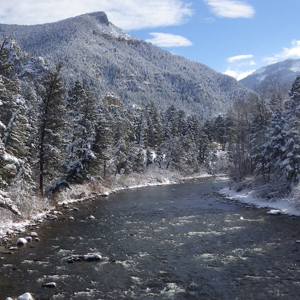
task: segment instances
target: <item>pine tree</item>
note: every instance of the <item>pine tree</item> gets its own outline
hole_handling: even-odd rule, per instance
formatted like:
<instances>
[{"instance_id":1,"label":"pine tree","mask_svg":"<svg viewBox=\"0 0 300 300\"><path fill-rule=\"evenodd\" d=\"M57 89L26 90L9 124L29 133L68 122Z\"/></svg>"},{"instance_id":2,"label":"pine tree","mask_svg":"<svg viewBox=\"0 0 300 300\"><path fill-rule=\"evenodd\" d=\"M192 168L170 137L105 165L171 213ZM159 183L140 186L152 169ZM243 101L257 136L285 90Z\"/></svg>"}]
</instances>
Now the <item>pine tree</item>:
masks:
<instances>
[{"instance_id":1,"label":"pine tree","mask_svg":"<svg viewBox=\"0 0 300 300\"><path fill-rule=\"evenodd\" d=\"M67 106L70 125L70 132L68 136L67 155L67 160L65 168L66 170L66 181L72 183L76 182L77 183L81 182L88 177L92 168L93 162L95 162L96 157L93 148L95 136L95 127L97 110L96 109L96 101L93 94L85 91L78 80L70 91L67 100Z\"/></svg>"},{"instance_id":2,"label":"pine tree","mask_svg":"<svg viewBox=\"0 0 300 300\"><path fill-rule=\"evenodd\" d=\"M291 90L289 94L290 98L286 103L286 114L285 118L286 120L285 127L283 131L285 138L285 144L282 149L282 155L280 169L282 175L281 179L286 180L288 189L292 189L295 183L299 182L300 176L300 138L299 134L300 130L300 76L297 77L292 86Z\"/></svg>"},{"instance_id":3,"label":"pine tree","mask_svg":"<svg viewBox=\"0 0 300 300\"><path fill-rule=\"evenodd\" d=\"M40 100L39 113L38 117L39 121L38 128L38 152L37 156L39 167L39 190L42 197L44 193L44 185L45 179L52 179L56 176L57 169L60 169L62 164L61 159L62 129L63 130L65 125L64 120L65 115L64 98L64 88L60 73L62 65L58 64L55 68L50 69L44 79L43 78L42 86L39 92Z\"/></svg>"},{"instance_id":4,"label":"pine tree","mask_svg":"<svg viewBox=\"0 0 300 300\"><path fill-rule=\"evenodd\" d=\"M111 125L111 118L107 108L102 105L99 106L95 128L95 137L92 148L96 156L99 165L103 165L103 175L105 179L107 170L107 163L110 158L110 147L112 142L111 137L112 132Z\"/></svg>"}]
</instances>

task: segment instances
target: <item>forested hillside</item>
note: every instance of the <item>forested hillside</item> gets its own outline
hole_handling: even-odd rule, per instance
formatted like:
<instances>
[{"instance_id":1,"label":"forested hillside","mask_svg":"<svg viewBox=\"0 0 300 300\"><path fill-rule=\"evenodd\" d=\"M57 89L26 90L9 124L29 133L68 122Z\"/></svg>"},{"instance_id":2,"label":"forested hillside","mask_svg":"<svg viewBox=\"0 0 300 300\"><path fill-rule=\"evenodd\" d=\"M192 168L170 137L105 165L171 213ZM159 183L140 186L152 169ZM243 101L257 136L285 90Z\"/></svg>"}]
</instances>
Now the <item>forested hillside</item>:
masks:
<instances>
[{"instance_id":1,"label":"forested hillside","mask_svg":"<svg viewBox=\"0 0 300 300\"><path fill-rule=\"evenodd\" d=\"M239 81L241 83L245 86L253 90L265 90L268 86L273 88L278 85L287 85L289 90L296 77L300 74L300 59L287 59L287 60L280 62L268 65L255 71L255 72L250 75Z\"/></svg>"},{"instance_id":2,"label":"forested hillside","mask_svg":"<svg viewBox=\"0 0 300 300\"><path fill-rule=\"evenodd\" d=\"M165 51L146 42L129 35L109 22L105 13L100 12L83 15L54 23L30 26L8 25L0 24L0 33L15 39L22 49L28 53L45 57L56 63L63 61L61 74L68 89L78 80L82 83L84 88L89 89L102 97L109 93L117 96L125 104L135 104L140 106L153 102L160 111L165 110L171 105L188 113L195 113L201 121L225 112L235 100L247 98L252 92L231 77L216 72L202 64L193 62Z\"/></svg>"},{"instance_id":3,"label":"forested hillside","mask_svg":"<svg viewBox=\"0 0 300 300\"><path fill-rule=\"evenodd\" d=\"M176 109L173 104L161 112L152 101L141 106L124 104L122 100L112 95L102 98L83 86L82 82L76 81L67 89L62 78L62 63L54 64L40 57L35 57L22 51L16 42L8 38L2 42L0 50L0 113L1 145L0 174L0 206L17 214L34 208L34 203L45 196L50 196L62 189L69 188L74 184L81 184L93 181L101 182L118 175L135 173L141 174L152 168L181 172L183 174L191 174L199 171L210 153L209 140L204 133L197 115L187 115L184 110Z\"/></svg>"}]
</instances>

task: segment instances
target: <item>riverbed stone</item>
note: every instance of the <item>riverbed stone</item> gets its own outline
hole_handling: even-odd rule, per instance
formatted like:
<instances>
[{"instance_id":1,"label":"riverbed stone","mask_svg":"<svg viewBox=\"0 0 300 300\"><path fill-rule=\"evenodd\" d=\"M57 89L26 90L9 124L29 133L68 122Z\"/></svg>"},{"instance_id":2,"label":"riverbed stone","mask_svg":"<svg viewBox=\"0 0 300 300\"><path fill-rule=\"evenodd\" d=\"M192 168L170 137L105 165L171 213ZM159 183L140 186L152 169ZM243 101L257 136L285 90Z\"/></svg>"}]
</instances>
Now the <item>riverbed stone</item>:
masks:
<instances>
[{"instance_id":1,"label":"riverbed stone","mask_svg":"<svg viewBox=\"0 0 300 300\"><path fill-rule=\"evenodd\" d=\"M38 234L35 232L31 232L30 235L32 237L38 237Z\"/></svg>"},{"instance_id":2,"label":"riverbed stone","mask_svg":"<svg viewBox=\"0 0 300 300\"><path fill-rule=\"evenodd\" d=\"M98 254L93 253L89 253L83 256L83 257L85 261L98 261L102 259L102 256Z\"/></svg>"},{"instance_id":3,"label":"riverbed stone","mask_svg":"<svg viewBox=\"0 0 300 300\"><path fill-rule=\"evenodd\" d=\"M26 245L28 242L25 238L19 238L17 241L17 245L20 246Z\"/></svg>"},{"instance_id":4,"label":"riverbed stone","mask_svg":"<svg viewBox=\"0 0 300 300\"><path fill-rule=\"evenodd\" d=\"M25 238L29 243L32 242L32 237L31 236L28 236Z\"/></svg>"},{"instance_id":5,"label":"riverbed stone","mask_svg":"<svg viewBox=\"0 0 300 300\"><path fill-rule=\"evenodd\" d=\"M9 250L13 251L14 250L18 250L18 247L12 246L13 247L9 247Z\"/></svg>"},{"instance_id":6,"label":"riverbed stone","mask_svg":"<svg viewBox=\"0 0 300 300\"><path fill-rule=\"evenodd\" d=\"M50 282L45 284L44 284L41 286L48 288L56 288L57 286L56 282Z\"/></svg>"},{"instance_id":7,"label":"riverbed stone","mask_svg":"<svg viewBox=\"0 0 300 300\"><path fill-rule=\"evenodd\" d=\"M29 293L28 292L18 297L17 300L34 300L33 296Z\"/></svg>"}]
</instances>

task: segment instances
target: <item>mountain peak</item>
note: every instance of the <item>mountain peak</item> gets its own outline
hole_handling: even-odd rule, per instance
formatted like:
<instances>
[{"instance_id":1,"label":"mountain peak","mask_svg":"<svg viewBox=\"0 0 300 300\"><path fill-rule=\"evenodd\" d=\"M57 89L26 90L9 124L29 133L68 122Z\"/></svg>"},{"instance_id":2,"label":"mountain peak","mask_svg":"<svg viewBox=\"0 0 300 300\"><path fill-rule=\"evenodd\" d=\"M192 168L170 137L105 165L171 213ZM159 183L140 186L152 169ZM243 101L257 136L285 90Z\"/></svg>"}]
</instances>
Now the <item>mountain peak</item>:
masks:
<instances>
[{"instance_id":1,"label":"mountain peak","mask_svg":"<svg viewBox=\"0 0 300 300\"><path fill-rule=\"evenodd\" d=\"M101 23L105 25L109 26L109 24L110 24L106 13L101 11L96 12L88 13L81 16L89 16L94 18Z\"/></svg>"}]
</instances>

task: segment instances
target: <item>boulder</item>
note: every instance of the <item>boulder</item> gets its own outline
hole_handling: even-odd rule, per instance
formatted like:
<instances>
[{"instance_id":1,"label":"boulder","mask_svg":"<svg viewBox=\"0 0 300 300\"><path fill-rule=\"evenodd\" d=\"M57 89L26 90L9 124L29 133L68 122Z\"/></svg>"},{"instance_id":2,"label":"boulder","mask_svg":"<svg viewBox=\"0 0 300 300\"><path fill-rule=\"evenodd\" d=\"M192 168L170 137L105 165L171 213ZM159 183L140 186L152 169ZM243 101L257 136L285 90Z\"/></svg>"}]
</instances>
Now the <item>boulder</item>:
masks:
<instances>
[{"instance_id":1,"label":"boulder","mask_svg":"<svg viewBox=\"0 0 300 300\"><path fill-rule=\"evenodd\" d=\"M25 238L19 238L17 241L17 245L20 246L26 245L28 242Z\"/></svg>"},{"instance_id":2,"label":"boulder","mask_svg":"<svg viewBox=\"0 0 300 300\"><path fill-rule=\"evenodd\" d=\"M31 236L28 236L25 238L29 243L32 242L32 237Z\"/></svg>"},{"instance_id":3,"label":"boulder","mask_svg":"<svg viewBox=\"0 0 300 300\"><path fill-rule=\"evenodd\" d=\"M102 256L100 254L92 253L87 253L89 254L81 255L74 255L69 258L67 262L70 263L72 263L80 261L86 261L90 262L93 261L97 261L102 260Z\"/></svg>"},{"instance_id":4,"label":"boulder","mask_svg":"<svg viewBox=\"0 0 300 300\"><path fill-rule=\"evenodd\" d=\"M50 283L43 284L42 287L51 288L56 288L57 286L56 282L48 282Z\"/></svg>"},{"instance_id":5,"label":"boulder","mask_svg":"<svg viewBox=\"0 0 300 300\"><path fill-rule=\"evenodd\" d=\"M24 294L18 297L17 300L34 300L34 299L31 294L27 292L27 293Z\"/></svg>"},{"instance_id":6,"label":"boulder","mask_svg":"<svg viewBox=\"0 0 300 300\"><path fill-rule=\"evenodd\" d=\"M89 253L83 256L83 257L85 261L98 261L102 259L101 255L93 253Z\"/></svg>"}]
</instances>

